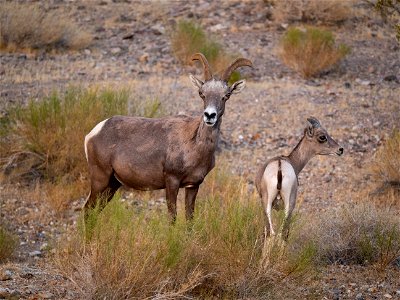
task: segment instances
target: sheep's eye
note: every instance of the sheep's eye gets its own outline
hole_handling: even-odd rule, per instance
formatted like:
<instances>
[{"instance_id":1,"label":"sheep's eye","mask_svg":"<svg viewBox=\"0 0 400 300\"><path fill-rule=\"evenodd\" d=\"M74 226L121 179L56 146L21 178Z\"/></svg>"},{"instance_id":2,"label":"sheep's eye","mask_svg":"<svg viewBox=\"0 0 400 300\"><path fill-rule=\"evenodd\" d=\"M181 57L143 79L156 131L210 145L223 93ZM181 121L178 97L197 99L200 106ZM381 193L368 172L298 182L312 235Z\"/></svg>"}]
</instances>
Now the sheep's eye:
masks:
<instances>
[{"instance_id":1,"label":"sheep's eye","mask_svg":"<svg viewBox=\"0 0 400 300\"><path fill-rule=\"evenodd\" d=\"M200 91L199 92L199 96L204 99L205 98L204 94Z\"/></svg>"},{"instance_id":2,"label":"sheep's eye","mask_svg":"<svg viewBox=\"0 0 400 300\"><path fill-rule=\"evenodd\" d=\"M327 137L324 135L322 135L318 137L318 141L321 143L323 143L327 141Z\"/></svg>"}]
</instances>

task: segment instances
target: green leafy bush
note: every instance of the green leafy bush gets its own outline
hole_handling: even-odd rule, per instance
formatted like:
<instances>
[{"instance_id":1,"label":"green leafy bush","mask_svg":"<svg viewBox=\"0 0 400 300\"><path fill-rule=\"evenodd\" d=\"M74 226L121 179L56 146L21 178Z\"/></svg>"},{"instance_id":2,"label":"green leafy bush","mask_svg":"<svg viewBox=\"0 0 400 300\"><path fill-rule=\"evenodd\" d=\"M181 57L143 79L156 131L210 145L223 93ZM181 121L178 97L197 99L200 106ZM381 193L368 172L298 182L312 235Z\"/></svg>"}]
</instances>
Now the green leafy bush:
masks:
<instances>
[{"instance_id":1,"label":"green leafy bush","mask_svg":"<svg viewBox=\"0 0 400 300\"><path fill-rule=\"evenodd\" d=\"M294 28L289 28L281 40L280 56L283 62L306 78L313 77L330 68L346 56L351 51L345 44L335 45L335 38L331 32L313 27L307 27L306 29Z\"/></svg>"}]
</instances>

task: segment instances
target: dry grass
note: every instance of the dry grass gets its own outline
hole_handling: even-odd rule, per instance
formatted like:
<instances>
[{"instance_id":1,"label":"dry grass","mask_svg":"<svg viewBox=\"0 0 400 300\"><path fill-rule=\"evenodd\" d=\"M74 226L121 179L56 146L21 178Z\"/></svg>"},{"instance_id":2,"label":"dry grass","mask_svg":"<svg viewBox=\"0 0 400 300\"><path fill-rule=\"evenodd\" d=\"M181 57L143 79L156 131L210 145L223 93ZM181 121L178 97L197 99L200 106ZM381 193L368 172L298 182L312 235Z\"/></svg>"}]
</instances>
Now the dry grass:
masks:
<instances>
[{"instance_id":1,"label":"dry grass","mask_svg":"<svg viewBox=\"0 0 400 300\"><path fill-rule=\"evenodd\" d=\"M7 231L0 225L0 262L3 262L8 259L12 256L17 243L17 241L16 237L11 234Z\"/></svg>"},{"instance_id":2,"label":"dry grass","mask_svg":"<svg viewBox=\"0 0 400 300\"><path fill-rule=\"evenodd\" d=\"M322 264L349 264L374 265L382 270L397 259L400 255L400 223L398 215L394 212L388 209L382 209L370 204L349 204L344 206L337 211L322 214L317 221L308 223L303 232L307 237L300 235L299 245L303 238L314 240L317 249L316 261ZM311 234L313 237L307 236Z\"/></svg>"},{"instance_id":3,"label":"dry grass","mask_svg":"<svg viewBox=\"0 0 400 300\"><path fill-rule=\"evenodd\" d=\"M348 0L294 0L290 1L276 1L274 5L273 16L276 21L282 23L291 23L295 22L314 23L329 25L339 24L349 19L353 16L352 6L354 1Z\"/></svg>"},{"instance_id":4,"label":"dry grass","mask_svg":"<svg viewBox=\"0 0 400 300\"><path fill-rule=\"evenodd\" d=\"M87 89L71 88L61 95L54 93L49 97L37 102L32 101L25 107L16 107L10 110L9 115L0 121L0 147L1 151L0 164L4 173L3 179L7 181L36 180L40 179L47 193L47 197L54 208L61 209L70 199L82 196L87 188L87 168L83 146L84 137L98 122L116 114L127 114L130 103L129 113L134 115L155 116L159 110L159 103L156 99L143 102L129 101L129 90L119 90L91 88Z\"/></svg>"},{"instance_id":5,"label":"dry grass","mask_svg":"<svg viewBox=\"0 0 400 300\"><path fill-rule=\"evenodd\" d=\"M376 154L373 164L371 168L373 172L375 179L380 182L382 186L387 187L391 187L395 188L400 189L400 130L396 129L389 138L379 150Z\"/></svg>"},{"instance_id":6,"label":"dry grass","mask_svg":"<svg viewBox=\"0 0 400 300\"><path fill-rule=\"evenodd\" d=\"M206 179L201 194L198 198L194 220L187 224L180 210L177 222L173 227L169 223L165 208L163 213L150 212L145 210L138 213L124 206L119 200L115 199L99 214L95 209L90 216L85 229L75 234L71 241L62 246L56 260L59 266L82 290L85 298L127 299L146 298L172 299L189 297L210 298L256 298L284 294L287 299L290 290L281 289L287 282L298 283L312 268L313 247L303 242L303 247L292 247L290 240L287 247L276 241L270 241L271 250L267 256L268 263L262 255L263 247L262 239L264 219L258 198L248 192L248 187L242 179L230 175L225 171L214 170Z\"/></svg>"},{"instance_id":7,"label":"dry grass","mask_svg":"<svg viewBox=\"0 0 400 300\"><path fill-rule=\"evenodd\" d=\"M174 32L171 36L172 49L177 59L184 65L192 64L190 57L195 53L200 52L204 54L210 64L212 70L216 73L222 72L233 60L236 55L226 52L223 46L203 30L200 25L197 24L190 21L180 20L178 23ZM232 75L230 81L233 82L240 78L240 74L236 70Z\"/></svg>"},{"instance_id":8,"label":"dry grass","mask_svg":"<svg viewBox=\"0 0 400 300\"><path fill-rule=\"evenodd\" d=\"M280 52L280 56L283 62L291 68L300 73L303 77L307 78L319 75L323 71L327 70L336 64L348 54L350 50L347 46L340 44L339 46L335 45L335 40L333 34L329 31L324 30L313 27L309 27L305 29L293 28L289 28L281 40Z\"/></svg>"},{"instance_id":9,"label":"dry grass","mask_svg":"<svg viewBox=\"0 0 400 300\"><path fill-rule=\"evenodd\" d=\"M84 48L90 45L92 38L91 34L81 28L76 24L72 22L70 18L61 14L57 11L46 11L39 3L23 4L4 2L0 4L0 50L8 51L31 50L75 50Z\"/></svg>"}]
</instances>

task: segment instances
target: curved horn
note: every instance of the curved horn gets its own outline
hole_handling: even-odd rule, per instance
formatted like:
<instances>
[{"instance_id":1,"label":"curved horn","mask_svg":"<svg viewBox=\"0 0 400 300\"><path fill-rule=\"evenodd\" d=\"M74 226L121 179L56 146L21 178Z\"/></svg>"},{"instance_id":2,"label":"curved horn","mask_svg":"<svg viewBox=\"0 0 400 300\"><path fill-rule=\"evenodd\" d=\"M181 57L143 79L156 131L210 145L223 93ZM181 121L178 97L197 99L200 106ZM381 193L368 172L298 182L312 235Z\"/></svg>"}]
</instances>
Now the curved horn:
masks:
<instances>
[{"instance_id":1,"label":"curved horn","mask_svg":"<svg viewBox=\"0 0 400 300\"><path fill-rule=\"evenodd\" d=\"M211 80L212 76L209 64L205 56L201 53L194 53L196 54L192 55L191 60L194 61L199 60L202 64L203 65L205 81Z\"/></svg>"},{"instance_id":2,"label":"curved horn","mask_svg":"<svg viewBox=\"0 0 400 300\"><path fill-rule=\"evenodd\" d=\"M228 81L233 71L242 66L246 66L253 67L253 65L251 61L247 59L243 58L238 58L225 70L222 76L222 80L226 82Z\"/></svg>"},{"instance_id":3,"label":"curved horn","mask_svg":"<svg viewBox=\"0 0 400 300\"><path fill-rule=\"evenodd\" d=\"M317 118L310 116L312 117L307 118L307 120L314 128L321 127L320 123Z\"/></svg>"}]
</instances>

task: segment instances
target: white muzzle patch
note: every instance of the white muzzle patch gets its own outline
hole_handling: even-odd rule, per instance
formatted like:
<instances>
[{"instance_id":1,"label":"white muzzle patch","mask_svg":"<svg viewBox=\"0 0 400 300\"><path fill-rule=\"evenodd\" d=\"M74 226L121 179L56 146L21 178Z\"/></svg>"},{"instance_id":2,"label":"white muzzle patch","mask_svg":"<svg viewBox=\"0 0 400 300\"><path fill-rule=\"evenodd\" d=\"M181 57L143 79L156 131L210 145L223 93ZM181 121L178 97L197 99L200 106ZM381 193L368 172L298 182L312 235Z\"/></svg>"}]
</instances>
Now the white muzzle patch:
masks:
<instances>
[{"instance_id":1,"label":"white muzzle patch","mask_svg":"<svg viewBox=\"0 0 400 300\"><path fill-rule=\"evenodd\" d=\"M203 120L207 126L213 126L217 121L217 111L215 107L207 107L204 111Z\"/></svg>"}]
</instances>

